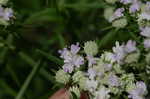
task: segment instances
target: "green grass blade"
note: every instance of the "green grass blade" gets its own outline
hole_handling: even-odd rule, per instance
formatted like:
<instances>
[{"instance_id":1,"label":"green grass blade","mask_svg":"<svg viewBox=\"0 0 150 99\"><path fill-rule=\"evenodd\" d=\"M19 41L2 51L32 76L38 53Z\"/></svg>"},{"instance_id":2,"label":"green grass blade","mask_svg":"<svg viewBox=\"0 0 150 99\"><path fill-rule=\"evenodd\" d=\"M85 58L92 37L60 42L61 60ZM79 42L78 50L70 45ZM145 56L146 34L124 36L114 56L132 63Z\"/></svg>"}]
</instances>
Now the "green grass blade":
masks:
<instances>
[{"instance_id":1,"label":"green grass blade","mask_svg":"<svg viewBox=\"0 0 150 99\"><path fill-rule=\"evenodd\" d=\"M25 93L25 92L27 89L30 83L34 77L37 73L40 67L40 60L33 68L29 75L22 86L18 94L15 99L22 99Z\"/></svg>"}]
</instances>

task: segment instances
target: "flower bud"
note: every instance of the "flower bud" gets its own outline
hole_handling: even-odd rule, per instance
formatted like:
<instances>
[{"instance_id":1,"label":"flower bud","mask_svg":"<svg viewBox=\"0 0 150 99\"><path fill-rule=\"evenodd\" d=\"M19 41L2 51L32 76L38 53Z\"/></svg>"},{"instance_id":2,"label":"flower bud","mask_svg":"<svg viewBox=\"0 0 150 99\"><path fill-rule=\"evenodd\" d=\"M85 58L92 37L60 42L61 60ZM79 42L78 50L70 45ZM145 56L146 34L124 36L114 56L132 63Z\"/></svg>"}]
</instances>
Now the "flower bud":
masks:
<instances>
[{"instance_id":1,"label":"flower bud","mask_svg":"<svg viewBox=\"0 0 150 99\"><path fill-rule=\"evenodd\" d=\"M84 46L84 50L87 55L89 55L93 56L97 54L98 52L98 47L95 41L89 41L85 43Z\"/></svg>"}]
</instances>

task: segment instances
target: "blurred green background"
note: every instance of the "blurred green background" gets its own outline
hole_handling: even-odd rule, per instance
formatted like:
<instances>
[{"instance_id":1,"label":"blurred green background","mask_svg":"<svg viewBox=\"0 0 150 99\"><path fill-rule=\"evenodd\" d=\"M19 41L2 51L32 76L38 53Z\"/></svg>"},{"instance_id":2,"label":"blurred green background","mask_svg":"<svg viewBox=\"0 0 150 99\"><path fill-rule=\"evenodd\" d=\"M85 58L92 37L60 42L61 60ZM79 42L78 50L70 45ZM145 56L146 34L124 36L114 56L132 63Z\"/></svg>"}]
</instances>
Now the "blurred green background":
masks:
<instances>
[{"instance_id":1,"label":"blurred green background","mask_svg":"<svg viewBox=\"0 0 150 99\"><path fill-rule=\"evenodd\" d=\"M127 29L121 29L121 30L113 28L103 17L103 10L107 7L103 0L10 0L9 6L14 8L16 18L13 23L13 24L7 27L0 26L0 99L46 99L54 93L60 87L56 85L54 77L56 70L61 67L63 63L60 59L58 54L58 50L64 47L73 43L80 42L82 45L85 41L92 40L96 40L100 48L100 52L111 47L116 40L121 41L126 41L127 39L134 38L134 33L130 35L128 32L133 31L138 26L134 25L128 26Z\"/></svg>"}]
</instances>

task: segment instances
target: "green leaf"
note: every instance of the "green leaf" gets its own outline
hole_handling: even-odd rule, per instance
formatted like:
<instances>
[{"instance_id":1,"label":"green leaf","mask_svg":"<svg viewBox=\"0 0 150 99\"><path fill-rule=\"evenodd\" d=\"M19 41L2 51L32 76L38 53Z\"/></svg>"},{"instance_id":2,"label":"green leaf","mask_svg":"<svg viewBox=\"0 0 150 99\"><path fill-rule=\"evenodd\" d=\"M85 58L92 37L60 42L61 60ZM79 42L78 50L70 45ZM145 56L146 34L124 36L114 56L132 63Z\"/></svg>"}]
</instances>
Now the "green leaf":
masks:
<instances>
[{"instance_id":1,"label":"green leaf","mask_svg":"<svg viewBox=\"0 0 150 99\"><path fill-rule=\"evenodd\" d=\"M21 58L29 64L29 66L34 67L36 64L36 62L30 57L25 53L24 52L20 52L19 55ZM40 75L41 75L46 79L51 82L55 81L54 80L54 77L48 72L44 69L42 67L40 70Z\"/></svg>"},{"instance_id":2,"label":"green leaf","mask_svg":"<svg viewBox=\"0 0 150 99\"><path fill-rule=\"evenodd\" d=\"M115 29L115 30L107 33L99 42L99 46L100 48L104 46L110 42L112 42L112 41L115 37L117 33L117 31L120 29Z\"/></svg>"},{"instance_id":3,"label":"green leaf","mask_svg":"<svg viewBox=\"0 0 150 99\"><path fill-rule=\"evenodd\" d=\"M54 56L49 53L47 53L39 49L37 49L37 53L38 52L42 55L47 58L51 61L59 65L62 65L63 63L63 61L58 58Z\"/></svg>"},{"instance_id":4,"label":"green leaf","mask_svg":"<svg viewBox=\"0 0 150 99\"><path fill-rule=\"evenodd\" d=\"M43 10L32 14L29 18L25 20L24 24L39 24L41 22L61 22L62 21L62 17L61 19L60 14L59 16L55 8L47 8Z\"/></svg>"},{"instance_id":5,"label":"green leaf","mask_svg":"<svg viewBox=\"0 0 150 99\"><path fill-rule=\"evenodd\" d=\"M40 65L41 61L38 61L35 66L34 66L32 70L25 81L20 90L18 94L15 99L22 99L24 94L25 94L25 92L27 89L32 80L37 73L40 67Z\"/></svg>"}]
</instances>

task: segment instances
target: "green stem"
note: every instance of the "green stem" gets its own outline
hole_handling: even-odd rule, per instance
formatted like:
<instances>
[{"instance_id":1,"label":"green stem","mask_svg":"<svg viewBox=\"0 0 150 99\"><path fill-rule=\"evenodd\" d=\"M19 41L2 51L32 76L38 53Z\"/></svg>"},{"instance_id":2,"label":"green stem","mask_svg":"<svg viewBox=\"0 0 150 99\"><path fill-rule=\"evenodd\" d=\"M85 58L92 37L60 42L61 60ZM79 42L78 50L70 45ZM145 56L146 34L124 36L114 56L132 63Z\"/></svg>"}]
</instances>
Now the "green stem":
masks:
<instances>
[{"instance_id":1,"label":"green stem","mask_svg":"<svg viewBox=\"0 0 150 99\"><path fill-rule=\"evenodd\" d=\"M12 78L16 83L18 87L20 86L20 82L19 79L18 79L16 74L13 70L9 64L6 65L8 66L6 66L8 71L10 74Z\"/></svg>"},{"instance_id":2,"label":"green stem","mask_svg":"<svg viewBox=\"0 0 150 99\"><path fill-rule=\"evenodd\" d=\"M25 92L27 89L34 76L35 76L38 71L40 67L40 60L33 68L32 70L25 81L18 94L15 99L22 99L24 94L25 94Z\"/></svg>"},{"instance_id":3,"label":"green stem","mask_svg":"<svg viewBox=\"0 0 150 99\"><path fill-rule=\"evenodd\" d=\"M99 48L101 48L110 42L112 42L113 38L115 37L118 32L119 29L117 27L116 29L111 31L104 36L100 41L99 44Z\"/></svg>"},{"instance_id":4,"label":"green stem","mask_svg":"<svg viewBox=\"0 0 150 99\"><path fill-rule=\"evenodd\" d=\"M105 31L113 28L113 26L109 26L104 28L100 31Z\"/></svg>"},{"instance_id":5,"label":"green stem","mask_svg":"<svg viewBox=\"0 0 150 99\"><path fill-rule=\"evenodd\" d=\"M56 57L50 54L43 51L39 49L37 49L37 53L38 52L42 55L47 58L51 61L59 65L62 65L63 63L63 61Z\"/></svg>"},{"instance_id":6,"label":"green stem","mask_svg":"<svg viewBox=\"0 0 150 99\"><path fill-rule=\"evenodd\" d=\"M140 44L141 44L141 43L137 36L132 32L133 33L129 32L130 36L137 42Z\"/></svg>"},{"instance_id":7,"label":"green stem","mask_svg":"<svg viewBox=\"0 0 150 99\"><path fill-rule=\"evenodd\" d=\"M41 75L46 79L51 82L55 81L54 80L53 76L51 75L49 75L51 74L44 69L42 67L39 72L40 74ZM22 52L21 53L20 51L19 56L26 61L29 65L29 66L33 67L35 64L35 62L26 54Z\"/></svg>"}]
</instances>

